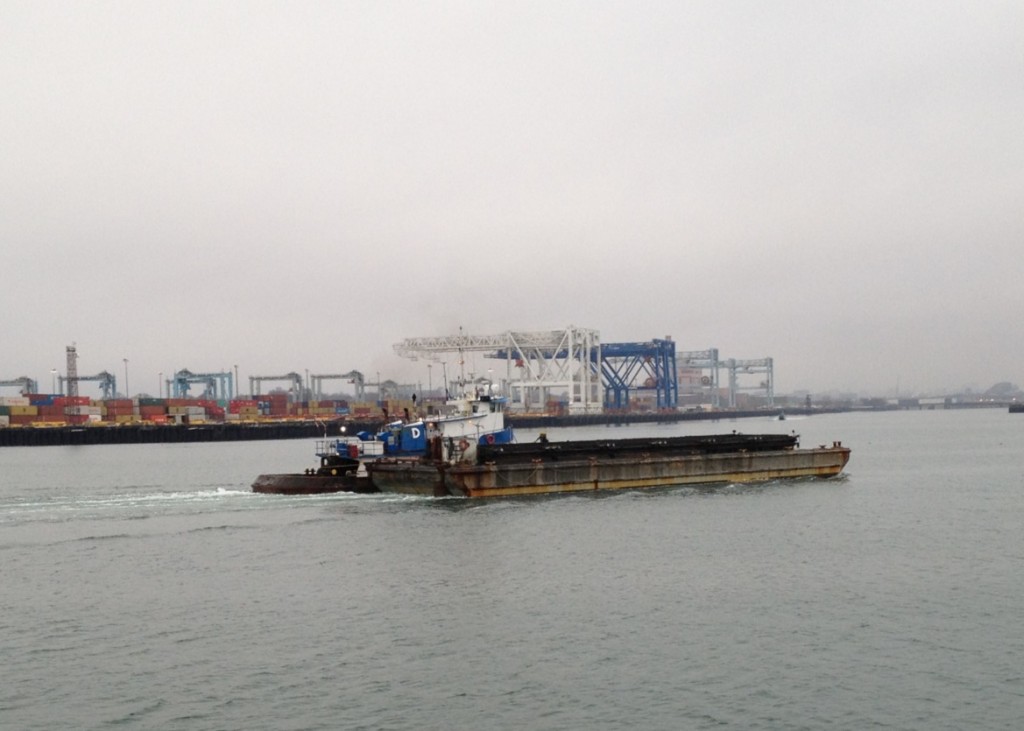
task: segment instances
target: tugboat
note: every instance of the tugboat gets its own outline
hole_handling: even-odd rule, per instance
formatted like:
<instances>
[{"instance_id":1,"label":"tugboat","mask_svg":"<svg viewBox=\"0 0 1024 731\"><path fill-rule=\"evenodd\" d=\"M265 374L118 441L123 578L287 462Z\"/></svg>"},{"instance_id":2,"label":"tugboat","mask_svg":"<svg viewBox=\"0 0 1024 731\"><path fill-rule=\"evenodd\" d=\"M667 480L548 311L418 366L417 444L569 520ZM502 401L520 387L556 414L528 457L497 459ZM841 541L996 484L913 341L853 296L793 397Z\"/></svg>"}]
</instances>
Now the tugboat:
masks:
<instances>
[{"instance_id":1,"label":"tugboat","mask_svg":"<svg viewBox=\"0 0 1024 731\"><path fill-rule=\"evenodd\" d=\"M361 432L354 436L316 442L316 452L320 465L300 473L258 475L251 487L254 492L295 495L347 492L366 493L379 492L368 476L367 465L385 457L395 462L418 461L429 458L452 460L473 459L479 445L505 445L514 442L513 428L505 425L504 416L507 398L475 394L447 401L445 414L425 419L391 421L375 434Z\"/></svg>"},{"instance_id":2,"label":"tugboat","mask_svg":"<svg viewBox=\"0 0 1024 731\"><path fill-rule=\"evenodd\" d=\"M319 467L307 468L303 473L269 474L260 474L251 486L254 492L293 495L320 494L342 492L366 493L377 492L372 486L365 468L365 460L383 455L384 443L372 438L357 437L344 437L333 440L317 440L315 452L320 461Z\"/></svg>"}]
</instances>

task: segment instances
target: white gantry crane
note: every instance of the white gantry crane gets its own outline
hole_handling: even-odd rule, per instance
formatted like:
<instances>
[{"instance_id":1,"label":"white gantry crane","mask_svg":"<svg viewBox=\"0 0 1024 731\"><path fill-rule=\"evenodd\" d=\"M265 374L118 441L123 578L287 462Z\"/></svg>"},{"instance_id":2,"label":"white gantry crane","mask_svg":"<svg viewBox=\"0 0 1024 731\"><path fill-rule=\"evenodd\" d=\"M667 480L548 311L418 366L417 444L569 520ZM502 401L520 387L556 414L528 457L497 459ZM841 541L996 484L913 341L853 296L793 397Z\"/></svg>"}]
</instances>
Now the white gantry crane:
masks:
<instances>
[{"instance_id":1,"label":"white gantry crane","mask_svg":"<svg viewBox=\"0 0 1024 731\"><path fill-rule=\"evenodd\" d=\"M19 391L22 395L26 395L30 393L38 393L38 385L37 381L25 376L9 380L0 380L0 387L13 386L19 387Z\"/></svg>"},{"instance_id":2,"label":"white gantry crane","mask_svg":"<svg viewBox=\"0 0 1024 731\"><path fill-rule=\"evenodd\" d=\"M317 399L323 399L323 382L333 380L342 380L354 385L355 397L356 401L365 401L365 395L364 376L360 371L354 370L347 373L341 374L310 374L309 379L313 396Z\"/></svg>"},{"instance_id":3,"label":"white gantry crane","mask_svg":"<svg viewBox=\"0 0 1024 731\"><path fill-rule=\"evenodd\" d=\"M756 359L727 359L720 364L728 371L729 381L729 407L736 408L736 393L742 390L763 392L768 406L774 406L774 384L773 361L771 357ZM740 374L751 375L763 375L764 379L760 381L757 386L740 387L738 382Z\"/></svg>"},{"instance_id":4,"label":"white gantry crane","mask_svg":"<svg viewBox=\"0 0 1024 731\"><path fill-rule=\"evenodd\" d=\"M295 372L291 372L281 375L262 375L249 377L251 398L255 398L262 393L262 383L268 381L284 381L290 384L289 392L294 400L303 400L305 394L302 376Z\"/></svg>"},{"instance_id":5,"label":"white gantry crane","mask_svg":"<svg viewBox=\"0 0 1024 731\"><path fill-rule=\"evenodd\" d=\"M720 407L719 388L719 370L722 364L719 358L719 352L716 347L700 351L684 351L677 353L677 361L681 370L696 374L696 382L686 378L686 391L690 394L699 394L704 402L709 403L716 408Z\"/></svg>"},{"instance_id":6,"label":"white gantry crane","mask_svg":"<svg viewBox=\"0 0 1024 731\"><path fill-rule=\"evenodd\" d=\"M465 353L482 353L483 357L504 360L503 393L509 397L511 406L515 410L533 412L545 411L549 401L563 402L570 413L594 413L602 411L602 400L600 370L601 354L600 336L597 330L570 326L562 330L528 331L509 331L494 335L472 335L461 332L448 336L409 338L393 346L398 355L414 359L422 357L443 364L446 391L450 393L453 382L461 388L481 374L465 373ZM448 361L447 355L455 356L458 360ZM447 365L453 365L450 379Z\"/></svg>"}]
</instances>

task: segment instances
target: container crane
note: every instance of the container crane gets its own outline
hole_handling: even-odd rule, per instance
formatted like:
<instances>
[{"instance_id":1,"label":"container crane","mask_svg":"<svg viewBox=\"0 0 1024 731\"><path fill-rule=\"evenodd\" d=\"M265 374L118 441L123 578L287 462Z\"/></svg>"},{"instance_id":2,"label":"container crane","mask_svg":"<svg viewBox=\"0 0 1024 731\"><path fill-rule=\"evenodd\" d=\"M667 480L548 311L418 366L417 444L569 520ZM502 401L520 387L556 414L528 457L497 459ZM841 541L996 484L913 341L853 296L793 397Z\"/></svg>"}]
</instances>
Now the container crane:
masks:
<instances>
[{"instance_id":1,"label":"container crane","mask_svg":"<svg viewBox=\"0 0 1024 731\"><path fill-rule=\"evenodd\" d=\"M774 406L774 384L773 361L771 357L757 359L727 359L722 364L729 374L729 407L736 407L736 395L739 390L758 391L763 391L767 405ZM763 374L766 378L759 382L758 386L750 387L739 387L738 382L739 373L748 374Z\"/></svg>"},{"instance_id":2,"label":"container crane","mask_svg":"<svg viewBox=\"0 0 1024 731\"><path fill-rule=\"evenodd\" d=\"M250 392L254 398L261 393L261 384L265 381L286 381L291 383L291 389L295 397L301 399L303 392L303 381L302 376L295 372L291 372L283 375L263 376L250 376Z\"/></svg>"},{"instance_id":3,"label":"container crane","mask_svg":"<svg viewBox=\"0 0 1024 731\"><path fill-rule=\"evenodd\" d=\"M230 399L234 398L233 376L231 372L194 373L186 369L182 369L175 373L171 383L175 398L187 398L191 385L196 384L204 384L206 388L204 392L205 397L215 399Z\"/></svg>"},{"instance_id":4,"label":"container crane","mask_svg":"<svg viewBox=\"0 0 1024 731\"><path fill-rule=\"evenodd\" d=\"M323 395L322 383L326 380L344 380L355 385L355 397L357 401L365 401L364 375L361 372L354 370L344 374L321 374L309 375L310 383L313 394L317 399L321 399Z\"/></svg>"},{"instance_id":5,"label":"container crane","mask_svg":"<svg viewBox=\"0 0 1024 731\"><path fill-rule=\"evenodd\" d=\"M522 410L543 408L552 395L564 395L568 400L569 411L576 413L597 413L601 411L600 376L596 371L595 363L600 360L601 345L599 331L592 329L570 326L564 330L534 331L513 331L492 335L471 335L460 332L456 335L407 339L393 346L397 354L414 360L422 357L448 365L441 356L446 353L457 354L460 384L466 381L463 371L465 352L477 352L488 358L505 360L505 381L513 406ZM450 388L445 367L445 389Z\"/></svg>"},{"instance_id":6,"label":"container crane","mask_svg":"<svg viewBox=\"0 0 1024 731\"><path fill-rule=\"evenodd\" d=\"M9 380L0 380L0 387L19 386L21 395L26 395L30 393L38 393L38 385L36 381L27 377L23 376L18 378Z\"/></svg>"},{"instance_id":7,"label":"container crane","mask_svg":"<svg viewBox=\"0 0 1024 731\"><path fill-rule=\"evenodd\" d=\"M677 353L677 358L681 368L697 374L697 380L691 387L688 394L699 393L702 399L706 396L714 408L718 408L720 404L719 381L719 372L722 365L717 347L700 351L685 351Z\"/></svg>"},{"instance_id":8,"label":"container crane","mask_svg":"<svg viewBox=\"0 0 1024 731\"><path fill-rule=\"evenodd\" d=\"M620 409L629 407L631 392L643 390L654 392L657 409L675 409L678 405L678 391L675 342L668 338L635 343L606 343L602 345L600 356L601 371L605 387L605 407Z\"/></svg>"},{"instance_id":9,"label":"container crane","mask_svg":"<svg viewBox=\"0 0 1024 731\"><path fill-rule=\"evenodd\" d=\"M104 400L114 398L117 392L116 387L116 377L107 371L103 371L95 375L89 376L78 376L75 378L76 382L89 381L94 382L98 382ZM71 380L63 376L58 376L58 382L61 393L65 393L65 383Z\"/></svg>"}]
</instances>

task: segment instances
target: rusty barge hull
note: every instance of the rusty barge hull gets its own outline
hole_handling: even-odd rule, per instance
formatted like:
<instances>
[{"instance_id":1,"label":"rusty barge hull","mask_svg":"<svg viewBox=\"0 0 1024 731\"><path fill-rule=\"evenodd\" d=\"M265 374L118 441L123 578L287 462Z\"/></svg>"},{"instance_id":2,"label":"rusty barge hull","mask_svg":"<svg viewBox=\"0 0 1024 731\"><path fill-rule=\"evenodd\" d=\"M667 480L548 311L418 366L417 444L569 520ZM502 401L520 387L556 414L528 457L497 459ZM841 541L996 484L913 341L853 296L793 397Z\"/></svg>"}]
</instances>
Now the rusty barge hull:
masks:
<instances>
[{"instance_id":1,"label":"rusty barge hull","mask_svg":"<svg viewBox=\"0 0 1024 731\"><path fill-rule=\"evenodd\" d=\"M450 465L439 463L376 463L371 469L371 478L375 488L383 492L437 496L488 497L508 497L586 491L651 488L698 484L722 484L760 482L780 479L831 478L841 473L849 459L850 450L837 444L831 447L690 455L640 456L627 459L591 457L585 459L552 461L539 460L523 462Z\"/></svg>"}]
</instances>

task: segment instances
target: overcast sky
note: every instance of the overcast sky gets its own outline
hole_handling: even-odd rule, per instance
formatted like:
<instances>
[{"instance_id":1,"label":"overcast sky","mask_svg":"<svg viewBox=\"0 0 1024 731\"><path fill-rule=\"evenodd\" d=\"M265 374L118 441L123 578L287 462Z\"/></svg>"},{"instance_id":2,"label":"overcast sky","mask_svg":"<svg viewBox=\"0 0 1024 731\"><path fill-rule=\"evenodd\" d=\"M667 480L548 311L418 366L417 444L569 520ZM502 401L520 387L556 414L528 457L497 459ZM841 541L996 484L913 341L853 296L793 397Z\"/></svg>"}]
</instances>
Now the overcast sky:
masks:
<instances>
[{"instance_id":1,"label":"overcast sky","mask_svg":"<svg viewBox=\"0 0 1024 731\"><path fill-rule=\"evenodd\" d=\"M230 370L247 375L357 370L405 381L427 381L426 364L397 358L391 346L407 337L583 327L598 329L605 343L673 336L682 351L718 347L722 358L775 358L775 390L926 393L1024 380L1024 4L1017 2L308 2L0 2L0 380L28 375L48 390L51 367L64 373L65 345L77 343L80 375L109 370L122 378L128 357L131 391L156 392L159 372Z\"/></svg>"}]
</instances>

